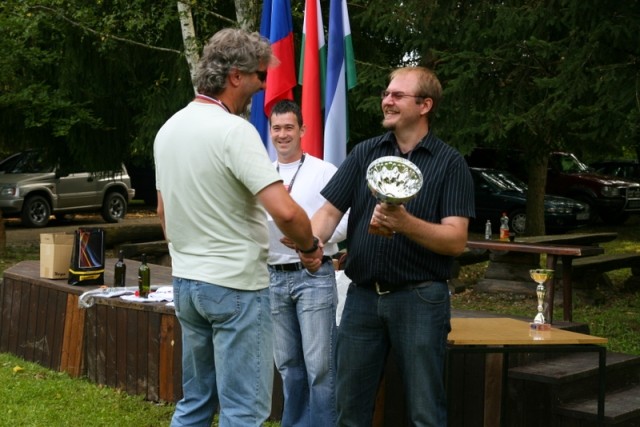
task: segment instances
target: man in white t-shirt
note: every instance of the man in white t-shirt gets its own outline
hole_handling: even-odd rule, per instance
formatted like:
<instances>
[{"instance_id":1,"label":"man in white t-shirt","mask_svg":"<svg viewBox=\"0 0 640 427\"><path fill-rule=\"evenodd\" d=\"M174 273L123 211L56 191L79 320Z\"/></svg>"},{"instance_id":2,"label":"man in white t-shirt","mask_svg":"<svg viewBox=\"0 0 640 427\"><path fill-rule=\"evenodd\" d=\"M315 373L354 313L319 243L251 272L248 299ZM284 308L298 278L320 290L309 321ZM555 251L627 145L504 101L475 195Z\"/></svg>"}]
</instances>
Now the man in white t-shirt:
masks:
<instances>
[{"instance_id":1,"label":"man in white t-shirt","mask_svg":"<svg viewBox=\"0 0 640 427\"><path fill-rule=\"evenodd\" d=\"M199 93L194 100L168 120L157 134L154 147L158 195L158 213L168 242L172 263L175 310L182 329L182 358L183 398L178 401L171 426L211 426L215 410L220 408L219 423L220 427L261 426L270 413L273 372L273 338L270 312L267 263L268 233L265 208L279 228L300 248L300 257L313 272L320 267L322 252L312 234L308 217L287 193L271 163L255 127L237 115L244 112L253 94L264 88L268 67L273 61L270 43L258 34L236 29L224 29L214 35L204 48L194 79Z\"/></svg>"},{"instance_id":2,"label":"man in white t-shirt","mask_svg":"<svg viewBox=\"0 0 640 427\"><path fill-rule=\"evenodd\" d=\"M276 366L283 380L284 404L281 426L335 426L336 419L334 354L333 356L336 328L336 308L338 300L335 274L331 256L338 252L338 242L346 236L346 214L334 235L325 245L323 263L318 271L311 273L301 264L298 254L279 241L284 237L269 217L270 233L269 264L271 310L274 327L274 355ZM336 171L336 166L303 152L301 145L301 138L305 131L300 108L295 102L286 100L276 104L270 114L270 135L277 154L275 165L291 197L311 216L326 201L319 193Z\"/></svg>"}]
</instances>

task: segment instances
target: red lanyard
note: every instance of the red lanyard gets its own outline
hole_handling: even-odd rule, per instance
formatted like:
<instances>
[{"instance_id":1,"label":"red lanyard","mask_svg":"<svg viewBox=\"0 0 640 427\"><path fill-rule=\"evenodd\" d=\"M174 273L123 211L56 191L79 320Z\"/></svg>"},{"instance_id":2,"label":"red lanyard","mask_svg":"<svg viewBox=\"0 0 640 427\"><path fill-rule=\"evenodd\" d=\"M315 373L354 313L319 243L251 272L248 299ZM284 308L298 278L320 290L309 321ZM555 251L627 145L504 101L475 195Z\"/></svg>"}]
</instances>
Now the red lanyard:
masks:
<instances>
[{"instance_id":1,"label":"red lanyard","mask_svg":"<svg viewBox=\"0 0 640 427\"><path fill-rule=\"evenodd\" d=\"M210 97L206 95L201 94L197 94L195 98L212 103L217 105L224 109L226 112L230 113L230 111L225 104L221 101L215 98Z\"/></svg>"}]
</instances>

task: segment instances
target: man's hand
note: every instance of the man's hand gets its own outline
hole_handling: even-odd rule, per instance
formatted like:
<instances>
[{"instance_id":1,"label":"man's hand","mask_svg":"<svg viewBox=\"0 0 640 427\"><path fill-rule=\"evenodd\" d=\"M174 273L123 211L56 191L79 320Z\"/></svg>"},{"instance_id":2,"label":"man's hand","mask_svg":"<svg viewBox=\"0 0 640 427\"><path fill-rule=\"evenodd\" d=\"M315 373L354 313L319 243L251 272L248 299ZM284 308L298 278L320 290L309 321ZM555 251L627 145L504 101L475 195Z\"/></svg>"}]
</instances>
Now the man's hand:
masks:
<instances>
[{"instance_id":1,"label":"man's hand","mask_svg":"<svg viewBox=\"0 0 640 427\"><path fill-rule=\"evenodd\" d=\"M322 264L323 252L323 243L315 238L314 242L317 241L317 247L314 251L310 252L302 252L299 248L295 248L298 254L302 263L308 271L312 273L318 271Z\"/></svg>"},{"instance_id":2,"label":"man's hand","mask_svg":"<svg viewBox=\"0 0 640 427\"><path fill-rule=\"evenodd\" d=\"M400 225L404 221L403 217L406 213L404 206L388 204L383 202L377 205L376 206L369 225L369 233L383 236L391 239L395 233L400 231Z\"/></svg>"}]
</instances>

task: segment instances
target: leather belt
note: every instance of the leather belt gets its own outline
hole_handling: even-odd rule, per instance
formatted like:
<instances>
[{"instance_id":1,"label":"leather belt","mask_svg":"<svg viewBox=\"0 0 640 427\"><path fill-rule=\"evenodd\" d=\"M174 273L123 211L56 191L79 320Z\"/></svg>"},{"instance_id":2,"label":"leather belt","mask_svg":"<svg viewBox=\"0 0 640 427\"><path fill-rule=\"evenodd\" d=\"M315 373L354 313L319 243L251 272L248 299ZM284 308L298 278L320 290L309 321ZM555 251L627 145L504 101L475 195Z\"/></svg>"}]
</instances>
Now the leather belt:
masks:
<instances>
[{"instance_id":1,"label":"leather belt","mask_svg":"<svg viewBox=\"0 0 640 427\"><path fill-rule=\"evenodd\" d=\"M394 292L422 288L429 286L435 282L440 282L438 281L425 281L421 282L405 284L391 284L380 282L372 282L357 284L357 286L367 289L373 290L379 295L383 295Z\"/></svg>"},{"instance_id":2,"label":"leather belt","mask_svg":"<svg viewBox=\"0 0 640 427\"><path fill-rule=\"evenodd\" d=\"M269 269L270 268L276 271L281 271L290 272L299 271L305 268L301 262L296 262L293 263L269 265ZM332 258L328 256L323 256L322 263L324 263L332 260Z\"/></svg>"}]
</instances>

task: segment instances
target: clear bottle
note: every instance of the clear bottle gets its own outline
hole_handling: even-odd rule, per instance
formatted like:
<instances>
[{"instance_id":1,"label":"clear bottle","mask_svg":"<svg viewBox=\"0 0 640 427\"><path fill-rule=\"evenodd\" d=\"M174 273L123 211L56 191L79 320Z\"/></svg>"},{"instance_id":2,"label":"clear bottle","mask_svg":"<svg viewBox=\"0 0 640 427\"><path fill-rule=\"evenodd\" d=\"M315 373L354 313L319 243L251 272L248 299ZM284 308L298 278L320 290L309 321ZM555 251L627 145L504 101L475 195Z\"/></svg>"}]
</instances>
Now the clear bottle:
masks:
<instances>
[{"instance_id":1,"label":"clear bottle","mask_svg":"<svg viewBox=\"0 0 640 427\"><path fill-rule=\"evenodd\" d=\"M489 221L488 219L485 225L485 232L484 237L486 240L490 240L492 237L492 227L490 219Z\"/></svg>"},{"instance_id":2,"label":"clear bottle","mask_svg":"<svg viewBox=\"0 0 640 427\"><path fill-rule=\"evenodd\" d=\"M121 249L118 254L118 259L116 263L114 269L114 276L113 287L126 287L125 281L126 273L126 265L123 259L123 252Z\"/></svg>"},{"instance_id":3,"label":"clear bottle","mask_svg":"<svg viewBox=\"0 0 640 427\"><path fill-rule=\"evenodd\" d=\"M503 211L502 216L500 219L500 240L509 240L509 219L505 211L504 213Z\"/></svg>"},{"instance_id":4,"label":"clear bottle","mask_svg":"<svg viewBox=\"0 0 640 427\"><path fill-rule=\"evenodd\" d=\"M146 254L142 254L141 261L138 271L138 278L139 296L143 298L147 298L149 294L150 290L150 269L147 263L147 259Z\"/></svg>"}]
</instances>

